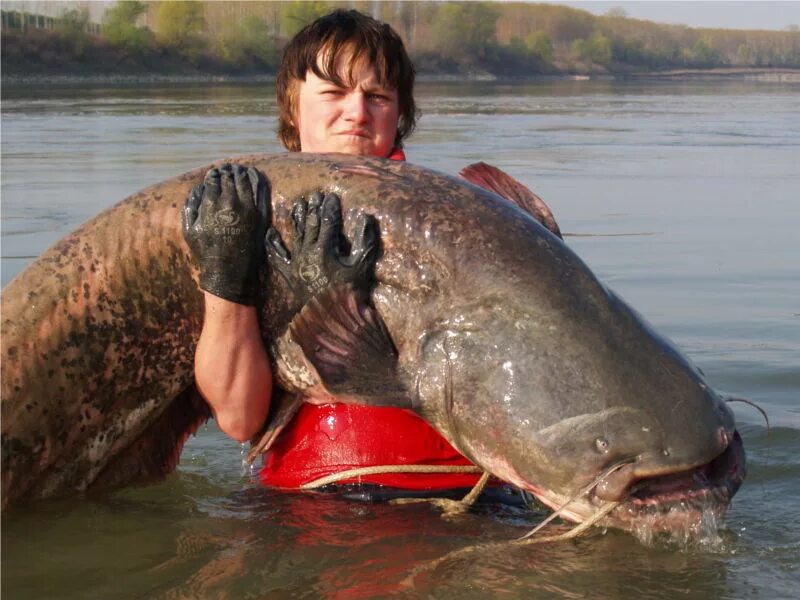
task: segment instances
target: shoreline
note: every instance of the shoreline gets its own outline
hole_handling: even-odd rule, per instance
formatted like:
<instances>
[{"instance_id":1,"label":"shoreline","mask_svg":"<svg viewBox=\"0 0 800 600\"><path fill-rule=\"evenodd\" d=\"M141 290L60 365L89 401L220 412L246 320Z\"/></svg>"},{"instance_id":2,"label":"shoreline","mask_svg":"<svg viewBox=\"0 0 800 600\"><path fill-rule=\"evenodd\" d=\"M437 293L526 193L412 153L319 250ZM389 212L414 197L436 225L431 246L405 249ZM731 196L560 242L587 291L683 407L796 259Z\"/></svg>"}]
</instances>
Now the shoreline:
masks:
<instances>
[{"instance_id":1,"label":"shoreline","mask_svg":"<svg viewBox=\"0 0 800 600\"><path fill-rule=\"evenodd\" d=\"M725 80L756 81L775 83L800 83L800 69L786 68L764 68L735 67L727 68L701 69L697 70L687 69L674 69L666 71L642 72L621 75L620 79L647 80L678 80L682 81L705 80L712 80L716 81Z\"/></svg>"},{"instance_id":2,"label":"shoreline","mask_svg":"<svg viewBox=\"0 0 800 600\"><path fill-rule=\"evenodd\" d=\"M497 82L502 83L549 81L748 81L771 83L800 83L800 69L782 68L717 68L713 69L678 69L663 71L581 74L546 74L515 77L499 76L487 73L447 74L422 73L417 75L417 83ZM174 85L210 83L215 84L273 84L276 78L275 74L226 75L210 73L199 73L188 75L149 73L111 74L71 74L67 75L39 74L24 75L3 73L0 81L4 87L27 87L59 85L71 86L80 84L97 86L170 84Z\"/></svg>"}]
</instances>

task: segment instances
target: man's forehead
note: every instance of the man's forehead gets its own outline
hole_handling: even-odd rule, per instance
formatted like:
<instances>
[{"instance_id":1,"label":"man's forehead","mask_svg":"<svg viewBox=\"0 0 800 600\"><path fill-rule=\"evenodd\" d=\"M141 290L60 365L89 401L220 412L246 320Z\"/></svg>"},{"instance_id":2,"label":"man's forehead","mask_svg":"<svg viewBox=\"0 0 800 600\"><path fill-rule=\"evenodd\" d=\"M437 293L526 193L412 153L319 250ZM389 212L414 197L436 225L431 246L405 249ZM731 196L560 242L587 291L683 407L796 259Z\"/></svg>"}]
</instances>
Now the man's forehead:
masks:
<instances>
[{"instance_id":1,"label":"man's forehead","mask_svg":"<svg viewBox=\"0 0 800 600\"><path fill-rule=\"evenodd\" d=\"M323 79L336 83L336 77L349 85L356 84L354 80L357 75L363 84L363 71L368 71L367 80L377 86L382 85L380 75L376 66L370 59L366 50L359 50L352 45L341 49L335 54L333 62L334 72L328 71L331 64L331 53L335 50L329 46L322 48L317 55L317 70L323 75Z\"/></svg>"}]
</instances>

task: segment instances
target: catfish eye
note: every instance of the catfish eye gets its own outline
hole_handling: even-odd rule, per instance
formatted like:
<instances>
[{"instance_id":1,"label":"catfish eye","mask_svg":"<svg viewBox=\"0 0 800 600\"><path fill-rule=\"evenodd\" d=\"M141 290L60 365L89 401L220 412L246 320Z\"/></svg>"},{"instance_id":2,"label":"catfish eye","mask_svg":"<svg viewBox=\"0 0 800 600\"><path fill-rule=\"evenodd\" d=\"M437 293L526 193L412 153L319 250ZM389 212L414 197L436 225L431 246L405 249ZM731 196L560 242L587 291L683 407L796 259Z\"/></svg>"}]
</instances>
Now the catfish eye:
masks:
<instances>
[{"instance_id":1,"label":"catfish eye","mask_svg":"<svg viewBox=\"0 0 800 600\"><path fill-rule=\"evenodd\" d=\"M596 448L600 453L604 454L609 451L610 445L607 439L600 437L595 440L595 444Z\"/></svg>"}]
</instances>

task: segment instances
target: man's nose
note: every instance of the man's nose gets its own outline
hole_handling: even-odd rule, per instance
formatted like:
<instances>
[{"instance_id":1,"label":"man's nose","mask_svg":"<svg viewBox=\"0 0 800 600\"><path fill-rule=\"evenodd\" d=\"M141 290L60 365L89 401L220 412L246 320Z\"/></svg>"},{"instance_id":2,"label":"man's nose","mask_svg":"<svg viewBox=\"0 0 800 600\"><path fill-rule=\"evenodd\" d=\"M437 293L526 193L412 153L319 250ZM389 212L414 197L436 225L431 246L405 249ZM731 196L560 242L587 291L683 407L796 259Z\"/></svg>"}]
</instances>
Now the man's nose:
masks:
<instances>
[{"instance_id":1,"label":"man's nose","mask_svg":"<svg viewBox=\"0 0 800 600\"><path fill-rule=\"evenodd\" d=\"M362 93L351 93L346 99L346 103L344 115L347 120L359 123L364 122L368 119L367 97Z\"/></svg>"}]
</instances>

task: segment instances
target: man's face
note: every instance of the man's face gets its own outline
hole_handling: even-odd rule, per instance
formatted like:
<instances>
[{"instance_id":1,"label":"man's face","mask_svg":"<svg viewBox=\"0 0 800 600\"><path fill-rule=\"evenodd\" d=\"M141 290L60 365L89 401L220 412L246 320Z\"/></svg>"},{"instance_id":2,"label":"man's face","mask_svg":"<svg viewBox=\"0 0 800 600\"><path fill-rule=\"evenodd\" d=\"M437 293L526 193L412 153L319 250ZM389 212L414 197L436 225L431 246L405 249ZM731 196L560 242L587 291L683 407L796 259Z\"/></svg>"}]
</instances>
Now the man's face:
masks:
<instances>
[{"instance_id":1,"label":"man's face","mask_svg":"<svg viewBox=\"0 0 800 600\"><path fill-rule=\"evenodd\" d=\"M358 155L385 157L391 152L397 131L399 104L397 91L381 87L374 67L365 60L359 60L353 67L353 83L341 87L332 82L318 77L311 71L307 72L305 81L299 81L299 85L295 123L298 128L302 152L337 152ZM344 54L336 63L340 73L346 73L350 56Z\"/></svg>"}]
</instances>

